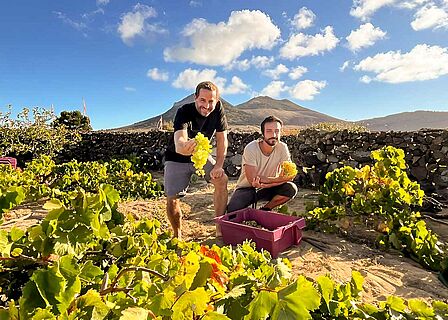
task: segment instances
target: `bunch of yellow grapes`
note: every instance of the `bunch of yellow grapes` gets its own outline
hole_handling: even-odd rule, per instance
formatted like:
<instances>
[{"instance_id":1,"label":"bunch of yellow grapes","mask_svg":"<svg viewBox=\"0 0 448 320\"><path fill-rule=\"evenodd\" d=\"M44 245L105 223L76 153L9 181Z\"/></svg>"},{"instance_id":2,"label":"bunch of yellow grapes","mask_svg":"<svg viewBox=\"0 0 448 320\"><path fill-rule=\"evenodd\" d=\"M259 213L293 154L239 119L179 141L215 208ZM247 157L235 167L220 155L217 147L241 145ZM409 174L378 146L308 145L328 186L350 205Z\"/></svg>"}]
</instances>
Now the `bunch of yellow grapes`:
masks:
<instances>
[{"instance_id":1,"label":"bunch of yellow grapes","mask_svg":"<svg viewBox=\"0 0 448 320\"><path fill-rule=\"evenodd\" d=\"M209 139L200 132L195 136L196 146L192 154L191 159L196 169L196 174L200 176L204 176L205 172L203 168L207 162L208 157L212 151L212 147L210 143Z\"/></svg>"},{"instance_id":2,"label":"bunch of yellow grapes","mask_svg":"<svg viewBox=\"0 0 448 320\"><path fill-rule=\"evenodd\" d=\"M282 175L287 177L294 176L298 173L297 169L296 164L290 161L285 161L281 163Z\"/></svg>"}]
</instances>

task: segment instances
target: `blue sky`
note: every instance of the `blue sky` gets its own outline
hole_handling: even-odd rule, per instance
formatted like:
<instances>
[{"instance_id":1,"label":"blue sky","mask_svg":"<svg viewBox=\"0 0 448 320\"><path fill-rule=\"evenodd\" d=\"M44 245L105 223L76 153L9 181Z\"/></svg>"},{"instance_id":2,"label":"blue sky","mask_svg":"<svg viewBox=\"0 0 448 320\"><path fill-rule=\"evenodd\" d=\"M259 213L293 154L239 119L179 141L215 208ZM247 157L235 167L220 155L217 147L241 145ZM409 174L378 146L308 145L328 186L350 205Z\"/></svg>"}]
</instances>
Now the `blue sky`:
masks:
<instances>
[{"instance_id":1,"label":"blue sky","mask_svg":"<svg viewBox=\"0 0 448 320\"><path fill-rule=\"evenodd\" d=\"M39 106L49 108L52 104L57 114L64 110L82 110L82 98L86 100L87 112L95 129L114 128L146 119L164 112L175 102L192 93L197 82L207 79L217 82L225 99L236 105L258 95L266 95L280 99L285 98L305 107L345 120L358 120L406 111L423 110L448 111L448 0L315 0L303 1L225 0L146 1L102 0L38 0L0 1L0 112L10 104L18 111L25 107Z\"/></svg>"}]
</instances>

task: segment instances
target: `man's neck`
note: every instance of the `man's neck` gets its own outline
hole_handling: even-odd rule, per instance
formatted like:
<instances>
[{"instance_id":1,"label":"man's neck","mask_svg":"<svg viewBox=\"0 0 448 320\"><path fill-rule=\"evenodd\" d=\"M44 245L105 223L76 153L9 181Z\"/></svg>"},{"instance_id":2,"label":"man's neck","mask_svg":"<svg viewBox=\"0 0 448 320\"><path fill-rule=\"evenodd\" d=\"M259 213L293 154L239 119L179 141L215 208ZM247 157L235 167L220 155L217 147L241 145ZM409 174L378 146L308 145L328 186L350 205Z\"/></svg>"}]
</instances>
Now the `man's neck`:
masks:
<instances>
[{"instance_id":1,"label":"man's neck","mask_svg":"<svg viewBox=\"0 0 448 320\"><path fill-rule=\"evenodd\" d=\"M273 151L275 146L276 145L272 146L268 144L263 140L259 143L261 151L264 155L269 156Z\"/></svg>"}]
</instances>

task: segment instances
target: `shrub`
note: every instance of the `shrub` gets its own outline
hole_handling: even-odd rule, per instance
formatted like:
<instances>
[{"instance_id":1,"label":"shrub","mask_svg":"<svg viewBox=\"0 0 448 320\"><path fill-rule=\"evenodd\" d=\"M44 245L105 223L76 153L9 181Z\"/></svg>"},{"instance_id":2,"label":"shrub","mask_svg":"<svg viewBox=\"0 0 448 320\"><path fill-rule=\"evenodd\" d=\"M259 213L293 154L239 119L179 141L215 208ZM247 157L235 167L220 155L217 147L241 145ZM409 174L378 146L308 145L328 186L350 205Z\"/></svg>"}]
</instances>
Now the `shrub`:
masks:
<instances>
[{"instance_id":1,"label":"shrub","mask_svg":"<svg viewBox=\"0 0 448 320\"><path fill-rule=\"evenodd\" d=\"M47 155L52 157L66 146L70 144L75 144L80 140L80 136L77 131L69 131L65 126L53 127L50 124L55 118L53 111L38 107L34 107L31 112L28 108L24 108L14 119L11 115L13 107L9 106L8 111L4 113L0 112L0 155L5 156L12 156L18 158L19 164L22 165L26 162L41 155Z\"/></svg>"}]
</instances>

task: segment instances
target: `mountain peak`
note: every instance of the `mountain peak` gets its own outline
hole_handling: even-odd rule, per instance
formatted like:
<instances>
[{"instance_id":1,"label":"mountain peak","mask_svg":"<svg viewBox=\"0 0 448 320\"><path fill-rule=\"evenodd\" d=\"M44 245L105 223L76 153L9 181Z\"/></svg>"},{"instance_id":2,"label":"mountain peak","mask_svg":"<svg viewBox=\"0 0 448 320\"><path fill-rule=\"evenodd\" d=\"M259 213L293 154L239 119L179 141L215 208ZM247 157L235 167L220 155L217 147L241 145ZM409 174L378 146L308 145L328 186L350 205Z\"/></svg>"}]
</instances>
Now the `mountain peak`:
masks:
<instances>
[{"instance_id":1,"label":"mountain peak","mask_svg":"<svg viewBox=\"0 0 448 320\"><path fill-rule=\"evenodd\" d=\"M225 111L228 123L232 129L233 126L254 126L258 127L261 122L269 115L273 115L279 117L283 121L285 125L296 126L304 126L324 122L336 122L343 121L329 116L300 106L286 99L280 100L275 99L268 96L259 96L252 99L235 107L231 104L222 98L220 99ZM166 121L173 121L177 110L183 105L194 101L194 94L192 94L174 103L172 107L161 115L145 120L133 124L120 129L130 130L154 128L161 116Z\"/></svg>"},{"instance_id":2,"label":"mountain peak","mask_svg":"<svg viewBox=\"0 0 448 320\"><path fill-rule=\"evenodd\" d=\"M289 100L285 99L279 100L272 98L268 96L257 96L244 103L237 105L236 108L247 110L259 109L263 108L264 109L271 109L287 111L307 111L305 110L312 111L302 107L296 104Z\"/></svg>"}]
</instances>

